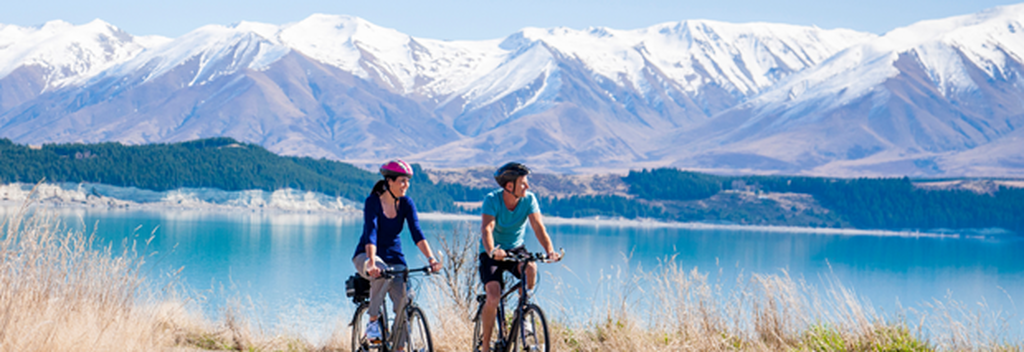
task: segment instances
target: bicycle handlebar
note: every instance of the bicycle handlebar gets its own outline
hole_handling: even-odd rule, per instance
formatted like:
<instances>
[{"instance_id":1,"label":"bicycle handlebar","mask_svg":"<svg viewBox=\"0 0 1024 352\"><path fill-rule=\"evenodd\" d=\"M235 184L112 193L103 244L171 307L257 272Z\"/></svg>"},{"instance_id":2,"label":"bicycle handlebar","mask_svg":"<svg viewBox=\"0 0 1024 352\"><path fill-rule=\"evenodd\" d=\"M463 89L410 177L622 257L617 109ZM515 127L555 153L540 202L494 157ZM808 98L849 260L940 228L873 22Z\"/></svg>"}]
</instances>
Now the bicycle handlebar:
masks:
<instances>
[{"instance_id":1,"label":"bicycle handlebar","mask_svg":"<svg viewBox=\"0 0 1024 352\"><path fill-rule=\"evenodd\" d=\"M430 265L422 267L413 269L394 270L390 269L382 271L381 274L382 277L389 278L393 277L397 275L407 275L413 273L421 272L425 275L429 275L433 274L430 269Z\"/></svg>"},{"instance_id":2,"label":"bicycle handlebar","mask_svg":"<svg viewBox=\"0 0 1024 352\"><path fill-rule=\"evenodd\" d=\"M545 263L552 263L557 261L550 261L548 257L547 253L539 252L534 253L518 254L509 253L501 260L508 262L526 262L541 261ZM559 248L559 257L558 261L564 258L565 254L564 248Z\"/></svg>"}]
</instances>

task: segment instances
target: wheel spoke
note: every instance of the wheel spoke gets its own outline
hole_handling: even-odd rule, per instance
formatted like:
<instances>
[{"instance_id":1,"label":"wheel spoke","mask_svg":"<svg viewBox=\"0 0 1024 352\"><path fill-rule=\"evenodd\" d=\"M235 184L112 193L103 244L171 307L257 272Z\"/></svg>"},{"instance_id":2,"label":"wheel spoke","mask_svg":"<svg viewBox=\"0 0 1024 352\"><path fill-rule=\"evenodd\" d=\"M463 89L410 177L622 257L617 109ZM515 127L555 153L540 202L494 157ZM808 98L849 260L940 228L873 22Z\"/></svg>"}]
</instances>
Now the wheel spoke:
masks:
<instances>
[{"instance_id":1,"label":"wheel spoke","mask_svg":"<svg viewBox=\"0 0 1024 352\"><path fill-rule=\"evenodd\" d=\"M548 331L545 318L542 310L536 306L531 304L524 309L522 324L516 337L516 351L531 351L548 352L550 348L548 336Z\"/></svg>"},{"instance_id":2,"label":"wheel spoke","mask_svg":"<svg viewBox=\"0 0 1024 352\"><path fill-rule=\"evenodd\" d=\"M427 322L423 313L418 307L412 307L409 311L408 319L406 323L408 342L407 351L418 352L432 352L432 340Z\"/></svg>"},{"instance_id":3,"label":"wheel spoke","mask_svg":"<svg viewBox=\"0 0 1024 352\"><path fill-rule=\"evenodd\" d=\"M352 346L351 344L352 351L368 351L368 344L365 338L366 332L366 325L369 321L368 310L368 305L364 303L358 306L352 322L351 334Z\"/></svg>"}]
</instances>

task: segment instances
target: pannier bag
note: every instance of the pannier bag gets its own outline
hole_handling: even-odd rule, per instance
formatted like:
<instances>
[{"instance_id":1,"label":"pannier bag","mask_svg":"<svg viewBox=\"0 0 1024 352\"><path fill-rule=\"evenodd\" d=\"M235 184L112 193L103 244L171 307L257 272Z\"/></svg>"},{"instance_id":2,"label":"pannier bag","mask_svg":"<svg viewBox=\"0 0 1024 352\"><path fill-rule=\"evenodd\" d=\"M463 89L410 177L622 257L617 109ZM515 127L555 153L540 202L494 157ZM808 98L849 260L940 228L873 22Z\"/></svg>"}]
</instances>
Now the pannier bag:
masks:
<instances>
[{"instance_id":1,"label":"pannier bag","mask_svg":"<svg viewBox=\"0 0 1024 352\"><path fill-rule=\"evenodd\" d=\"M357 274L354 274L347 279L345 283L346 287L346 296L351 297L354 303L360 303L369 298L370 285L370 281Z\"/></svg>"}]
</instances>

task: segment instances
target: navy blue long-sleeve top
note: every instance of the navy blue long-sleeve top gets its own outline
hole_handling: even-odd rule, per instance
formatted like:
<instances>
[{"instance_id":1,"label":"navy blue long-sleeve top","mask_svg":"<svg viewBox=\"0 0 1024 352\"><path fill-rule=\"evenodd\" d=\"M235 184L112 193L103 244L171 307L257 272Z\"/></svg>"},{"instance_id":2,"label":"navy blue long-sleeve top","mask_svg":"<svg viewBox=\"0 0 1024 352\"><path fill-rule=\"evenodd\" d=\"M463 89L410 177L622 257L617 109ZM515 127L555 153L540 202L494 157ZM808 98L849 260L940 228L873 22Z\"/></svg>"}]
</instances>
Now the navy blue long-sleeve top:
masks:
<instances>
[{"instance_id":1,"label":"navy blue long-sleeve top","mask_svg":"<svg viewBox=\"0 0 1024 352\"><path fill-rule=\"evenodd\" d=\"M364 223L363 232L353 257L366 252L365 245L370 244L377 245L376 253L385 263L406 265L399 236L404 226L403 221L409 225L411 235L415 244L424 239L418 220L416 208L411 198L404 196L399 198L399 206L397 210L397 215L393 218L389 218L384 214L380 197L376 195L370 195L366 200L364 206Z\"/></svg>"}]
</instances>

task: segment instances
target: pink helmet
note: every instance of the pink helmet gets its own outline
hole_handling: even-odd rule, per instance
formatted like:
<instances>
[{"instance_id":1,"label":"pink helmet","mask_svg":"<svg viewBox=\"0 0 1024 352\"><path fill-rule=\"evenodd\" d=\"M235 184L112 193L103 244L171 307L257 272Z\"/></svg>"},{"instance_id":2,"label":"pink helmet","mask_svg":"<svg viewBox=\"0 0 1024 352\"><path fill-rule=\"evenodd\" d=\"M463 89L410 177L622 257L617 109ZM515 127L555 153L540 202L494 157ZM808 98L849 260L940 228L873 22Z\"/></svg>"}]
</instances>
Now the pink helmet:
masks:
<instances>
[{"instance_id":1,"label":"pink helmet","mask_svg":"<svg viewBox=\"0 0 1024 352\"><path fill-rule=\"evenodd\" d=\"M399 159L395 159L387 162L380 167L380 172L383 176L388 177L393 177L404 176L411 177L413 174L413 169L405 162Z\"/></svg>"}]
</instances>

